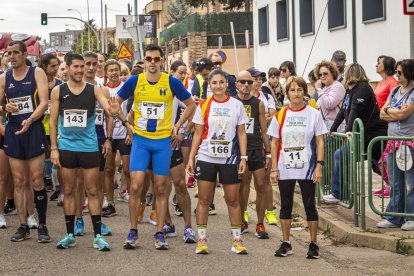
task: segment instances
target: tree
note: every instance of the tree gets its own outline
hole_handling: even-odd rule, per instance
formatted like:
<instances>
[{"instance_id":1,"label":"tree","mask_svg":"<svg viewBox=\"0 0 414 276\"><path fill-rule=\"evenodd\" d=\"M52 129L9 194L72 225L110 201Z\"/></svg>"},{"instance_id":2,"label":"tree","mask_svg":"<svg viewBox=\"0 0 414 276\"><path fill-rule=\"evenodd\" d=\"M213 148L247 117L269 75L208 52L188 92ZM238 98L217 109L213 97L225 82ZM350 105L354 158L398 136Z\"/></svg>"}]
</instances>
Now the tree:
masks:
<instances>
[{"instance_id":1,"label":"tree","mask_svg":"<svg viewBox=\"0 0 414 276\"><path fill-rule=\"evenodd\" d=\"M97 31L97 27L94 21L94 19L91 19L88 23L92 28L91 30L86 24L84 25L83 34L83 50L85 51L89 50L88 38L88 32L90 31L91 48L90 50L96 52L97 52L98 46L98 41L95 35L93 30ZM80 35L79 37L71 47L74 52L83 54L82 53L82 40Z\"/></svg>"},{"instance_id":2,"label":"tree","mask_svg":"<svg viewBox=\"0 0 414 276\"><path fill-rule=\"evenodd\" d=\"M241 9L244 5L246 12L250 11L251 4L251 0L186 0L186 3L196 8L204 6L209 2L214 5L218 2L221 4L225 5L224 9L227 10Z\"/></svg>"},{"instance_id":3,"label":"tree","mask_svg":"<svg viewBox=\"0 0 414 276\"><path fill-rule=\"evenodd\" d=\"M167 7L167 19L173 22L178 22L180 21L188 15L190 14L191 10L190 11L190 7L186 2L186 0L177 0L170 2Z\"/></svg>"}]
</instances>

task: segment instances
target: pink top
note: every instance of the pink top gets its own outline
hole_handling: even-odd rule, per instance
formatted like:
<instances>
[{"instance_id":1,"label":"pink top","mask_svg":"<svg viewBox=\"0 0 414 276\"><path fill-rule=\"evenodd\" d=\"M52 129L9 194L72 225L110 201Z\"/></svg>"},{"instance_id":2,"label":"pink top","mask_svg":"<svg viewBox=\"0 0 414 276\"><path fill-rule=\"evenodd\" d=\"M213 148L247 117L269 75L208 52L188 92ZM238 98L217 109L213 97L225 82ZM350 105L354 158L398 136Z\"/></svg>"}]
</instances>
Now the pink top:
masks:
<instances>
[{"instance_id":1,"label":"pink top","mask_svg":"<svg viewBox=\"0 0 414 276\"><path fill-rule=\"evenodd\" d=\"M392 76L389 76L387 80L385 82L383 81L378 82L377 86L374 92L377 101L380 109L381 109L386 102L390 93L393 89L399 85L398 81Z\"/></svg>"},{"instance_id":2,"label":"pink top","mask_svg":"<svg viewBox=\"0 0 414 276\"><path fill-rule=\"evenodd\" d=\"M318 90L318 99L317 104L322 113L324 119L327 120L331 120L331 121L335 120L337 114L341 107L344 98L346 93L344 86L338 81L334 81L330 86L323 87L322 89Z\"/></svg>"}]
</instances>

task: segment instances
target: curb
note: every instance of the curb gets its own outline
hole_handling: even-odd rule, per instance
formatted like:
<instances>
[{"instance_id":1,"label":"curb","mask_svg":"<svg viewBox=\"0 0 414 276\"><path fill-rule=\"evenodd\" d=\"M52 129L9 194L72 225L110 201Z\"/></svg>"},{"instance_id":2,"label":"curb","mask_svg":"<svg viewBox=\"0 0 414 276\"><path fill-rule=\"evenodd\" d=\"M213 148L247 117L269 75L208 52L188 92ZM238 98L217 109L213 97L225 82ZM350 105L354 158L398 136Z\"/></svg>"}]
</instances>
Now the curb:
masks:
<instances>
[{"instance_id":1,"label":"curb","mask_svg":"<svg viewBox=\"0 0 414 276\"><path fill-rule=\"evenodd\" d=\"M414 254L414 239L409 239L392 236L382 233L373 233L362 230L356 227L353 227L339 220L326 212L321 208L318 207L319 223L319 229L324 231L327 236L339 243L345 243L352 244L359 247L366 247L374 249L383 250L408 255ZM293 211L303 218L306 218L306 214L302 202L301 194L294 193L294 202ZM280 209L280 194L278 188L273 188L273 201Z\"/></svg>"}]
</instances>

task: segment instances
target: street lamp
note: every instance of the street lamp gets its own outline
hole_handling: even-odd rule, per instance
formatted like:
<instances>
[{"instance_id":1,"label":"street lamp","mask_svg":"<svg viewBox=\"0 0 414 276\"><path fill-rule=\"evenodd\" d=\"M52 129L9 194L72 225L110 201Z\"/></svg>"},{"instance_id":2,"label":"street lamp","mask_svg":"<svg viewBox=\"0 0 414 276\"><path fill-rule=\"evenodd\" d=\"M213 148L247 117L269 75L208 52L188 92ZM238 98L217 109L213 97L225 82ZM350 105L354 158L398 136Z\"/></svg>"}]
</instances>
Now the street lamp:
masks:
<instances>
[{"instance_id":1,"label":"street lamp","mask_svg":"<svg viewBox=\"0 0 414 276\"><path fill-rule=\"evenodd\" d=\"M81 49L83 55L84 49L83 34L83 25L81 22ZM68 11L73 11L78 12L82 21L83 21L81 12L79 10L75 9L68 9ZM89 52L90 50L90 38L89 40ZM89 29L88 32L89 34ZM89 25L89 22L88 23Z\"/></svg>"}]
</instances>

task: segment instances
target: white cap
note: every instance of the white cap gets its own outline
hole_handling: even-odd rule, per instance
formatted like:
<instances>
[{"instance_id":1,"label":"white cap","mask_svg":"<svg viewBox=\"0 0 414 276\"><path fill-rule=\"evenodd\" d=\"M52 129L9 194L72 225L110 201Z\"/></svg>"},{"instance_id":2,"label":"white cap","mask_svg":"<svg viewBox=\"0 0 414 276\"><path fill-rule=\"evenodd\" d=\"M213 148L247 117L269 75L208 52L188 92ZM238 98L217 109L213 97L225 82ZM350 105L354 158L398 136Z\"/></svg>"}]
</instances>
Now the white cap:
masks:
<instances>
[{"instance_id":1,"label":"white cap","mask_svg":"<svg viewBox=\"0 0 414 276\"><path fill-rule=\"evenodd\" d=\"M52 54L57 53L56 49L52 48L47 48L46 50L45 48L44 54Z\"/></svg>"}]
</instances>

